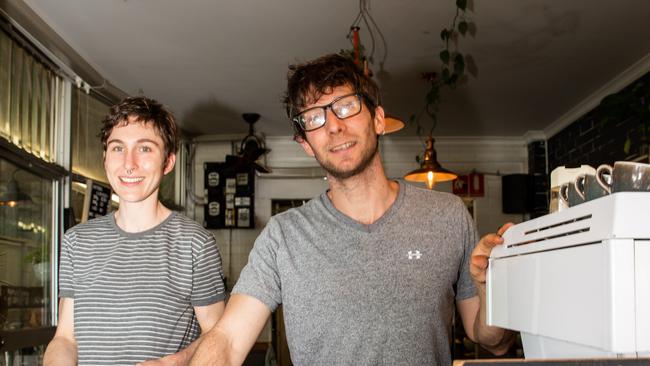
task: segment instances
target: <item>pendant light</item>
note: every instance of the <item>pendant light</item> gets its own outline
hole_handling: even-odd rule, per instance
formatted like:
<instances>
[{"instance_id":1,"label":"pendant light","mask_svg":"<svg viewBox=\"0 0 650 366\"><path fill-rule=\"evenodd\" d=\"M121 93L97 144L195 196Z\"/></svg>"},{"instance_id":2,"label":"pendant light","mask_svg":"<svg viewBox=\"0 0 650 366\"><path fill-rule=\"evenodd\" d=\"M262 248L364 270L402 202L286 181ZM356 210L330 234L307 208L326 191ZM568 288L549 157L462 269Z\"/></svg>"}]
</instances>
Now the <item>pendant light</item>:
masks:
<instances>
[{"instance_id":1,"label":"pendant light","mask_svg":"<svg viewBox=\"0 0 650 366\"><path fill-rule=\"evenodd\" d=\"M382 70L387 57L387 45L382 33L372 17L369 10L368 0L359 0L359 13L351 26L347 37L352 41L352 52L351 56L355 63L363 72L369 78L373 77L373 72L369 67L368 60L374 59L375 47L375 37L382 41L383 49L383 56L379 63ZM383 132L387 134L396 132L404 128L405 124L403 120L393 115L385 115L385 128ZM364 51L362 48L360 36L360 26L362 22L366 25L370 35L371 43L370 55L367 58L363 55ZM375 30L373 33L373 26Z\"/></svg>"},{"instance_id":2,"label":"pendant light","mask_svg":"<svg viewBox=\"0 0 650 366\"><path fill-rule=\"evenodd\" d=\"M389 115L386 115L384 119L385 123L385 133L389 134L390 133L396 132L404 128L405 124L402 120L397 117Z\"/></svg>"},{"instance_id":3,"label":"pendant light","mask_svg":"<svg viewBox=\"0 0 650 366\"><path fill-rule=\"evenodd\" d=\"M404 177L405 180L415 182L425 182L428 189L433 189L435 183L440 182L453 180L457 178L458 175L442 167L437 160L437 154L434 148L434 144L435 140L432 136L428 136L423 160L419 169L414 170L408 173Z\"/></svg>"},{"instance_id":4,"label":"pendant light","mask_svg":"<svg viewBox=\"0 0 650 366\"><path fill-rule=\"evenodd\" d=\"M7 184L4 191L0 196L0 206L7 205L5 206L14 207L20 204L24 204L31 203L32 201L31 197L27 194L21 191L18 185L18 183L15 177L16 172L18 172L18 169L12 173L12 176Z\"/></svg>"}]
</instances>

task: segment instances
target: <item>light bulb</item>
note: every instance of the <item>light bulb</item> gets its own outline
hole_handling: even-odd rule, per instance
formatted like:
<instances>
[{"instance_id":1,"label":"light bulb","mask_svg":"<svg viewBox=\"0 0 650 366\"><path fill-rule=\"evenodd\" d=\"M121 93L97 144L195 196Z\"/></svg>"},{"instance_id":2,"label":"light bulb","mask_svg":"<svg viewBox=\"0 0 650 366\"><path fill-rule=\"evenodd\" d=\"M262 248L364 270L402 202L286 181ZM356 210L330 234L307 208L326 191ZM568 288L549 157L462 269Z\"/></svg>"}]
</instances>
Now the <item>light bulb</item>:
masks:
<instances>
[{"instance_id":1,"label":"light bulb","mask_svg":"<svg viewBox=\"0 0 650 366\"><path fill-rule=\"evenodd\" d=\"M432 190L435 184L434 176L434 172L433 171L429 171L428 173L427 171L427 179L426 184L428 189Z\"/></svg>"}]
</instances>

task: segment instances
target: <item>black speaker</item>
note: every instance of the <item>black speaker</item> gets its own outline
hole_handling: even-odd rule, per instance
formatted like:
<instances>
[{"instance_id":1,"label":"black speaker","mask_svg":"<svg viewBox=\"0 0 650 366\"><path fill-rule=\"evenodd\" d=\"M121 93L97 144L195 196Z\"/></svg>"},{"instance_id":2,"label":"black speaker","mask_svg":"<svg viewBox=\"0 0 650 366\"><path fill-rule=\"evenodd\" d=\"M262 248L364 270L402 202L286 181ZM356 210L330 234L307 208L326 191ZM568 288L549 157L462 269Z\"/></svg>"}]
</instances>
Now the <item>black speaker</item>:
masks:
<instances>
[{"instance_id":1,"label":"black speaker","mask_svg":"<svg viewBox=\"0 0 650 366\"><path fill-rule=\"evenodd\" d=\"M502 177L502 209L503 213L512 214L519 214L531 212L534 206L534 187L533 176L528 174L511 174Z\"/></svg>"}]
</instances>

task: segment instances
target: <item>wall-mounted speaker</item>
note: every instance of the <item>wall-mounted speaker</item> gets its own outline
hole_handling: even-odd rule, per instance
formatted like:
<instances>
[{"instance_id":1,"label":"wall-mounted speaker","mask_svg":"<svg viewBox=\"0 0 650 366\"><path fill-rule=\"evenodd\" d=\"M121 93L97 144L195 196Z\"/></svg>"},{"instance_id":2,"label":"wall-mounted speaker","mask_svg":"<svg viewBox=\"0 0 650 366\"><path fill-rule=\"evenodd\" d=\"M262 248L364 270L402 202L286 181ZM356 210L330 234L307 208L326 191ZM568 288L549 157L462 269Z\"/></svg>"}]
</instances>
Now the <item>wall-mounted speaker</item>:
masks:
<instances>
[{"instance_id":1,"label":"wall-mounted speaker","mask_svg":"<svg viewBox=\"0 0 650 366\"><path fill-rule=\"evenodd\" d=\"M528 174L511 174L502 177L502 209L503 213L512 214L520 214L532 212L534 205L534 187L533 176Z\"/></svg>"}]
</instances>

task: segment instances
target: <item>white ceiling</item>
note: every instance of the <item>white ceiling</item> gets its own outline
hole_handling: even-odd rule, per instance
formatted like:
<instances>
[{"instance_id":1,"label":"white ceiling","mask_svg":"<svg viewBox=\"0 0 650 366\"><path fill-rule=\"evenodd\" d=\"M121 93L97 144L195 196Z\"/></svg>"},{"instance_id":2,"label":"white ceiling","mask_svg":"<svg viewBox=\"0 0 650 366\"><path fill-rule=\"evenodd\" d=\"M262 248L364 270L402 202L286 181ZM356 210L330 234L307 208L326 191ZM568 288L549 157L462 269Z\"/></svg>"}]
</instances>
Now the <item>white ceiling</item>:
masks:
<instances>
[{"instance_id":1,"label":"white ceiling","mask_svg":"<svg viewBox=\"0 0 650 366\"><path fill-rule=\"evenodd\" d=\"M230 134L244 132L247 127L239 115L244 112L258 112L263 116L255 127L268 135L290 135L290 127L280 103L285 84L286 71L289 64L350 47L346 35L359 10L358 2L349 0L314 1L300 0L253 1L249 0L183 0L23 0L74 49L108 80L129 94L144 93L170 106L186 130L195 134ZM478 30L473 38L461 39L460 49L473 56L478 67L478 77L443 97L439 124L434 133L438 136L521 136L529 130L542 130L650 52L650 0L593 1L579 0L492 0L473 2L473 12L468 13ZM454 14L454 0L369 1L371 13L386 39L388 51L383 73L376 62L372 67L381 85L386 111L405 119L422 108L426 87L419 74L439 69L437 55L441 47L440 30L449 24ZM362 26L362 41L369 47L368 30ZM379 45L374 58L381 59L382 49ZM412 134L414 129L408 128L398 134Z\"/></svg>"}]
</instances>

